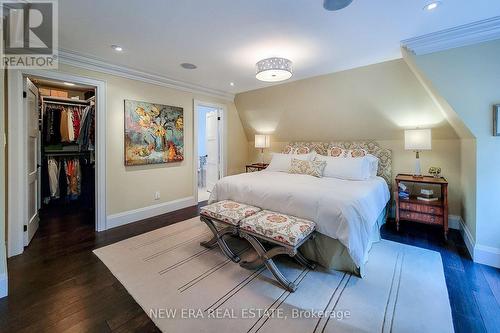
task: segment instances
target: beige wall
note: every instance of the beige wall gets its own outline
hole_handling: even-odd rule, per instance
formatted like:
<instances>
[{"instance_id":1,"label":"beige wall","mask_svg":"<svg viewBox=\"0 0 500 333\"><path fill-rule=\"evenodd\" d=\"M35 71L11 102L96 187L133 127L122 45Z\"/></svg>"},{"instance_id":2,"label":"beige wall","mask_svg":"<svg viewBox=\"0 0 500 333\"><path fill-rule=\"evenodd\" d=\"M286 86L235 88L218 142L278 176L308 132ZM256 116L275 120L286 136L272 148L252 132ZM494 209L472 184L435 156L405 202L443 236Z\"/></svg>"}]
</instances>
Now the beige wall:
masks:
<instances>
[{"instance_id":1,"label":"beige wall","mask_svg":"<svg viewBox=\"0 0 500 333\"><path fill-rule=\"evenodd\" d=\"M460 148L461 150L460 140L452 139L445 139L441 140L433 140L433 147L432 151L421 152L421 160L422 170L425 171L431 166L440 166L443 172L443 176L449 181L450 185L449 194L450 214L457 215L461 215L461 190L460 186L450 184L460 184L460 171L458 167L460 164ZM414 169L414 159L415 157L413 152L404 150L404 140L376 140L384 148L390 149L393 153L392 173L394 177L398 173L412 173ZM270 152L280 152L287 142L272 142L271 148L265 150L264 158L265 162L269 162L270 158ZM260 162L260 150L253 147L255 142L249 142L248 148L249 150L248 157L250 162Z\"/></svg>"},{"instance_id":2,"label":"beige wall","mask_svg":"<svg viewBox=\"0 0 500 333\"><path fill-rule=\"evenodd\" d=\"M421 154L422 167L425 172L431 166L439 166L450 183L450 214L461 215L460 163L461 149L459 138L446 119L445 115L408 66L402 59L378 64L238 94L234 100L249 140L249 162L259 161L259 151L253 147L253 134L258 133L272 133L272 148L268 151L279 151L287 141L324 141L364 139L377 141L384 147L391 149L393 153L393 175L400 173L411 173L414 167L414 152L404 150L404 128L429 127L433 129L433 150Z\"/></svg>"},{"instance_id":3,"label":"beige wall","mask_svg":"<svg viewBox=\"0 0 500 333\"><path fill-rule=\"evenodd\" d=\"M500 103L500 63L499 59L500 49L500 40L470 46L463 47L427 55L414 57L418 67L439 93L451 106L456 113L470 130L475 138L475 148L472 141L462 141L462 152L466 155L462 157L463 181L464 188L469 187L467 194L471 196L475 194L475 199L465 206L466 217L472 221L466 221L475 237L476 245L500 250L500 191L500 175L498 171L500 163L500 138L492 136L492 106Z\"/></svg>"},{"instance_id":4,"label":"beige wall","mask_svg":"<svg viewBox=\"0 0 500 333\"><path fill-rule=\"evenodd\" d=\"M113 214L193 196L193 99L226 105L228 112L228 174L243 172L245 162L247 158L247 140L233 102L168 88L161 86L69 66L61 65L59 71L106 81L107 143L107 215ZM124 138L124 99L131 99L184 107L185 143L185 160L179 163L145 166L125 167L123 162ZM154 191L161 191L161 200L154 200Z\"/></svg>"}]
</instances>

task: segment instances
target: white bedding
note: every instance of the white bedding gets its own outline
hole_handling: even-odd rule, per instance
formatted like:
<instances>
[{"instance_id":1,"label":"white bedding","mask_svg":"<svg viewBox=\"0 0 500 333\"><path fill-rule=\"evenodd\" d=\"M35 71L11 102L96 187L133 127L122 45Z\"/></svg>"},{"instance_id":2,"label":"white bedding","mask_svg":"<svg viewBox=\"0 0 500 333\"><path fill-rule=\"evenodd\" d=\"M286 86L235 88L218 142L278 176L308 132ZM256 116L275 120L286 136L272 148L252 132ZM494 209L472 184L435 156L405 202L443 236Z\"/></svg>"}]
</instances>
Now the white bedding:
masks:
<instances>
[{"instance_id":1,"label":"white bedding","mask_svg":"<svg viewBox=\"0 0 500 333\"><path fill-rule=\"evenodd\" d=\"M382 177L376 177L363 181L353 181L330 178L317 178L309 175L291 174L282 172L260 171L261 172L246 173L223 178L216 184L209 199L210 203L227 199L311 220L317 224L317 231L338 240L347 248L354 263L359 267L365 262L370 239L370 234L378 217L389 201L390 195L387 184Z\"/></svg>"}]
</instances>

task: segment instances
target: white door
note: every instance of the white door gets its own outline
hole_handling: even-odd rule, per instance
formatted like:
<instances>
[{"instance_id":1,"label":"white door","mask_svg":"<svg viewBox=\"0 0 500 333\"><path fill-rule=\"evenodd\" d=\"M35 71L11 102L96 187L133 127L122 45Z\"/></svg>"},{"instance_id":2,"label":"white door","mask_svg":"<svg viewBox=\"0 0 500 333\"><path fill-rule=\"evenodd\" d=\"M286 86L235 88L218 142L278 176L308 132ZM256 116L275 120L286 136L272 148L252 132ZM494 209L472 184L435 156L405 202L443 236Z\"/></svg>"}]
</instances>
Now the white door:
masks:
<instances>
[{"instance_id":1,"label":"white door","mask_svg":"<svg viewBox=\"0 0 500 333\"><path fill-rule=\"evenodd\" d=\"M27 193L27 218L24 222L24 245L27 246L38 228L39 220L38 212L41 204L40 191L40 165L41 161L40 156L40 135L39 121L38 98L38 90L29 79L26 78L24 84L25 100L25 111L28 116L28 125L27 140L28 144L27 155L28 186Z\"/></svg>"},{"instance_id":2,"label":"white door","mask_svg":"<svg viewBox=\"0 0 500 333\"><path fill-rule=\"evenodd\" d=\"M208 192L211 192L215 184L220 178L220 160L219 137L219 118L218 111L214 110L206 113L206 149L207 153L206 174L206 188Z\"/></svg>"}]
</instances>

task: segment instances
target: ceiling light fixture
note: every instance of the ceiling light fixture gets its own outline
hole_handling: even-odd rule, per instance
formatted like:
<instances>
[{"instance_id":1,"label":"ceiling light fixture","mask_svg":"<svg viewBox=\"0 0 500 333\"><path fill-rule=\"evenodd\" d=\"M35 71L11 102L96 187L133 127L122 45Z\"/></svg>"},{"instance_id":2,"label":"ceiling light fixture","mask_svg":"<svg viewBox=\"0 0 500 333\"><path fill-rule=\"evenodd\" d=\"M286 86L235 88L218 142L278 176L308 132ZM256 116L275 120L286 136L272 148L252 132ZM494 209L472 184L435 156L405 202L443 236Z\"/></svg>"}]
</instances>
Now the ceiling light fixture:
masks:
<instances>
[{"instance_id":1,"label":"ceiling light fixture","mask_svg":"<svg viewBox=\"0 0 500 333\"><path fill-rule=\"evenodd\" d=\"M427 4L424 8L424 10L431 11L435 10L437 7L441 5L441 1L434 1L432 2Z\"/></svg>"},{"instance_id":2,"label":"ceiling light fixture","mask_svg":"<svg viewBox=\"0 0 500 333\"><path fill-rule=\"evenodd\" d=\"M230 86L235 86L235 83L234 82L230 82Z\"/></svg>"},{"instance_id":3,"label":"ceiling light fixture","mask_svg":"<svg viewBox=\"0 0 500 333\"><path fill-rule=\"evenodd\" d=\"M190 70L198 68L197 67L197 66L191 63L184 63L180 64L181 67L185 69L190 69Z\"/></svg>"},{"instance_id":4,"label":"ceiling light fixture","mask_svg":"<svg viewBox=\"0 0 500 333\"><path fill-rule=\"evenodd\" d=\"M111 48L116 51L118 52L122 52L123 50L123 48L121 46L117 45L111 45Z\"/></svg>"},{"instance_id":5,"label":"ceiling light fixture","mask_svg":"<svg viewBox=\"0 0 500 333\"><path fill-rule=\"evenodd\" d=\"M264 59L256 63L256 78L261 81L268 82L276 82L283 81L289 79L292 75L292 63L289 59L274 57L270 58Z\"/></svg>"},{"instance_id":6,"label":"ceiling light fixture","mask_svg":"<svg viewBox=\"0 0 500 333\"><path fill-rule=\"evenodd\" d=\"M64 85L69 86L75 86L75 84L73 83L68 82L64 82Z\"/></svg>"},{"instance_id":7,"label":"ceiling light fixture","mask_svg":"<svg viewBox=\"0 0 500 333\"><path fill-rule=\"evenodd\" d=\"M329 11L335 11L340 10L348 6L352 3L353 0L324 0L323 6L324 8L325 9Z\"/></svg>"}]
</instances>

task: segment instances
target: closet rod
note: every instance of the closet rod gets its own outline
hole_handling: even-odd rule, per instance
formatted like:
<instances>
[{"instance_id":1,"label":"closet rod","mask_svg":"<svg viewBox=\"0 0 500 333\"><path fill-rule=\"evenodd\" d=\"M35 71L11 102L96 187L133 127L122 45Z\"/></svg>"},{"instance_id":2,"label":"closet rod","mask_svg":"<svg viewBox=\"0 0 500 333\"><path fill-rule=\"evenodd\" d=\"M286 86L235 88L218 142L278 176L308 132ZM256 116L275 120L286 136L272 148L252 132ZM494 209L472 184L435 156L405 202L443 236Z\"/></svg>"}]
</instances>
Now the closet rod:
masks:
<instances>
[{"instance_id":1,"label":"closet rod","mask_svg":"<svg viewBox=\"0 0 500 333\"><path fill-rule=\"evenodd\" d=\"M83 107L88 106L85 104L81 104L71 103L61 102L47 101L43 101L43 103L48 104L61 105L78 106Z\"/></svg>"},{"instance_id":2,"label":"closet rod","mask_svg":"<svg viewBox=\"0 0 500 333\"><path fill-rule=\"evenodd\" d=\"M73 152L67 151L69 152L48 152L43 154L46 156L62 156L66 155L73 156L85 155L90 153L90 151L84 152Z\"/></svg>"}]
</instances>

